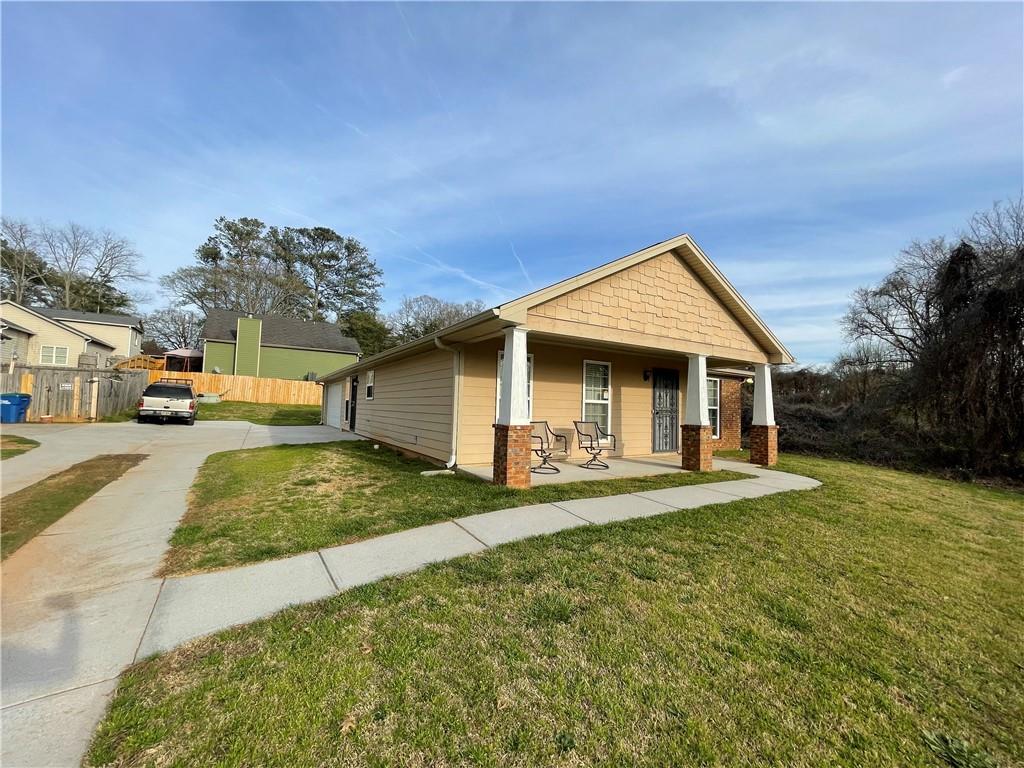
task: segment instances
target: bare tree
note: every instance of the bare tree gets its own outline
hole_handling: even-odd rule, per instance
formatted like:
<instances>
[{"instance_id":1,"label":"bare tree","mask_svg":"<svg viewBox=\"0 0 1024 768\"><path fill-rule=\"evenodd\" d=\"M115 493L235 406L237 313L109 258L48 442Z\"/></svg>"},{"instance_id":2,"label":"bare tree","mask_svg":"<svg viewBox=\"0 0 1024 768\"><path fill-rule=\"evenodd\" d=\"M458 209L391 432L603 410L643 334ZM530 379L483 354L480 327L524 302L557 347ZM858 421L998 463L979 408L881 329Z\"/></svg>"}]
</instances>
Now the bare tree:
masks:
<instances>
[{"instance_id":1,"label":"bare tree","mask_svg":"<svg viewBox=\"0 0 1024 768\"><path fill-rule=\"evenodd\" d=\"M487 307L482 301L474 300L461 303L451 302L428 295L412 297L404 297L399 308L389 316L388 323L397 341L401 343L416 339L447 327L481 312Z\"/></svg>"},{"instance_id":2,"label":"bare tree","mask_svg":"<svg viewBox=\"0 0 1024 768\"><path fill-rule=\"evenodd\" d=\"M47 268L45 261L39 255L39 238L32 226L23 220L4 218L0 220L0 235L2 235L2 249L0 249L0 272L2 272L2 295L20 304L34 303L41 300Z\"/></svg>"},{"instance_id":3,"label":"bare tree","mask_svg":"<svg viewBox=\"0 0 1024 768\"><path fill-rule=\"evenodd\" d=\"M198 346L202 324L202 318L197 313L170 306L150 313L144 318L145 337L155 342L165 349L186 348L194 348Z\"/></svg>"},{"instance_id":4,"label":"bare tree","mask_svg":"<svg viewBox=\"0 0 1024 768\"><path fill-rule=\"evenodd\" d=\"M44 257L50 266L53 273L51 288L60 295L61 307L72 308L74 288L77 280L89 270L90 261L98 245L96 235L89 229L73 222L57 228L44 223L39 229L39 236L43 249Z\"/></svg>"}]
</instances>

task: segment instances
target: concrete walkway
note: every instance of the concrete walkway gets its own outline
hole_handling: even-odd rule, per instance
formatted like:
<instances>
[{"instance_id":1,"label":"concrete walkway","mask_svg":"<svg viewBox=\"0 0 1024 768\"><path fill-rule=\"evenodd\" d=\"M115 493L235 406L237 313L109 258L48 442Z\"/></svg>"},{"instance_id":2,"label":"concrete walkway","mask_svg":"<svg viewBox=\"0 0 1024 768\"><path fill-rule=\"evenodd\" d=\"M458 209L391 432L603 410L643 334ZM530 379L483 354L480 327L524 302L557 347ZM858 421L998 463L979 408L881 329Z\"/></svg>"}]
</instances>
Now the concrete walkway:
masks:
<instances>
[{"instance_id":1,"label":"concrete walkway","mask_svg":"<svg viewBox=\"0 0 1024 768\"><path fill-rule=\"evenodd\" d=\"M516 540L584 525L605 523L819 486L816 480L716 458L716 467L754 474L756 478L514 508L470 516L351 544L228 570L169 579L152 578L186 504L186 494L199 465L210 452L262 445L344 439L347 434L328 428L268 428L228 422L209 422L181 428L192 433L179 438L173 427L138 425L99 425L77 429L110 430L103 452L127 451L128 445L143 445L151 456L26 545L3 564L2 765L77 765L123 669L134 661L222 629L265 617L288 606L322 599L340 591ZM3 478L29 476L36 470L11 464L43 451L63 433L18 428L18 433L44 442L39 449L3 463ZM56 450L41 455L51 472L60 468Z\"/></svg>"},{"instance_id":2,"label":"concrete walkway","mask_svg":"<svg viewBox=\"0 0 1024 768\"><path fill-rule=\"evenodd\" d=\"M715 467L756 475L753 479L728 481L512 508L463 517L354 543L254 565L203 574L165 579L136 658L171 649L179 644L239 624L250 622L292 605L318 600L344 590L419 569L426 565L474 553L509 542L586 525L627 520L788 491L813 489L821 485L817 480L734 461L715 459Z\"/></svg>"},{"instance_id":3,"label":"concrete walkway","mask_svg":"<svg viewBox=\"0 0 1024 768\"><path fill-rule=\"evenodd\" d=\"M200 464L213 452L278 444L350 439L337 430L324 427L264 427L242 422L198 422L194 426L121 424L73 425L16 425L9 432L40 441L40 447L0 464L0 491L6 495L93 456L104 453L144 453L149 457L16 551L0 565L2 580L2 655L0 764L4 766L77 765L122 670L134 660L163 581L154 577L172 533L186 509L186 496Z\"/></svg>"}]
</instances>

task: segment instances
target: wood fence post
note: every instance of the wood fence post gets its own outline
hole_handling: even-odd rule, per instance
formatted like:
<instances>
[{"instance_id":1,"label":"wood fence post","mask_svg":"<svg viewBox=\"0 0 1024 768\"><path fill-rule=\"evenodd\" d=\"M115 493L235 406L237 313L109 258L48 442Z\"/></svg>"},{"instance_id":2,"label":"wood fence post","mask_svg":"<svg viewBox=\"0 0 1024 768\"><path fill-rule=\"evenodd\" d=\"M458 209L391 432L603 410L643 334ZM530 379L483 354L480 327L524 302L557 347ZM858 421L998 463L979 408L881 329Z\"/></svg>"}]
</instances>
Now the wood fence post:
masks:
<instances>
[{"instance_id":1,"label":"wood fence post","mask_svg":"<svg viewBox=\"0 0 1024 768\"><path fill-rule=\"evenodd\" d=\"M90 420L93 422L97 421L98 408L99 392L100 389L98 376L93 378L91 382L92 389L92 393L90 412Z\"/></svg>"},{"instance_id":2,"label":"wood fence post","mask_svg":"<svg viewBox=\"0 0 1024 768\"><path fill-rule=\"evenodd\" d=\"M76 422L82 420L81 415L81 374L79 373L75 376L73 384L72 405L71 419Z\"/></svg>"}]
</instances>

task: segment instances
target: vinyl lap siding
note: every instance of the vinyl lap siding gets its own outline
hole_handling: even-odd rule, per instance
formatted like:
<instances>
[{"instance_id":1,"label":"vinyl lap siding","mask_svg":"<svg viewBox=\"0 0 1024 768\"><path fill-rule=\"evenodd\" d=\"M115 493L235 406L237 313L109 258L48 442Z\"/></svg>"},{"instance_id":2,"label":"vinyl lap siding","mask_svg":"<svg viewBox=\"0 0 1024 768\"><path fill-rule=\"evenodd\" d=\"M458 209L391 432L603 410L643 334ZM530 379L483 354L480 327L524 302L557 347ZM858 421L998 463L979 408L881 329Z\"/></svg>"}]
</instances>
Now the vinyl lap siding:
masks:
<instances>
[{"instance_id":1,"label":"vinyl lap siding","mask_svg":"<svg viewBox=\"0 0 1024 768\"><path fill-rule=\"evenodd\" d=\"M230 375L234 373L234 363L235 345L231 343L212 341L207 341L204 346L203 373L214 373L214 367L219 368L221 374Z\"/></svg>"},{"instance_id":2,"label":"vinyl lap siding","mask_svg":"<svg viewBox=\"0 0 1024 768\"><path fill-rule=\"evenodd\" d=\"M237 322L235 353L235 374L239 375L258 376L260 355L261 323L260 318L239 318Z\"/></svg>"},{"instance_id":3,"label":"vinyl lap siding","mask_svg":"<svg viewBox=\"0 0 1024 768\"><path fill-rule=\"evenodd\" d=\"M103 347L103 355L108 356L118 355L127 357L137 352L137 346L133 353L132 336L133 330L127 326L120 326L73 320L62 320L61 322L103 342L115 345L113 350Z\"/></svg>"},{"instance_id":4,"label":"vinyl lap siding","mask_svg":"<svg viewBox=\"0 0 1024 768\"><path fill-rule=\"evenodd\" d=\"M354 354L278 347L262 346L260 352L259 376L266 378L303 379L310 372L320 375L325 375L356 362L358 357Z\"/></svg>"},{"instance_id":5,"label":"vinyl lap siding","mask_svg":"<svg viewBox=\"0 0 1024 768\"><path fill-rule=\"evenodd\" d=\"M19 361L23 364L40 365L41 346L68 346L68 366L77 365L78 356L86 352L86 341L79 335L54 323L40 318L12 304L5 304L2 309L4 318L35 332L28 342L27 356Z\"/></svg>"},{"instance_id":6,"label":"vinyl lap siding","mask_svg":"<svg viewBox=\"0 0 1024 768\"><path fill-rule=\"evenodd\" d=\"M573 421L582 418L582 384L584 359L611 363L612 432L617 436L618 456L643 456L652 453L652 381L643 381L643 372L656 367L678 370L680 382L679 408L680 422L685 409L686 359L631 355L594 349L533 343L528 339L528 350L534 357L533 420L547 420L553 429L562 433L573 429ZM504 345L499 339L466 347L464 354L458 445L458 462L464 464L486 464L492 462L496 390L497 353ZM576 457L580 453L573 433L569 452Z\"/></svg>"},{"instance_id":7,"label":"vinyl lap siding","mask_svg":"<svg viewBox=\"0 0 1024 768\"><path fill-rule=\"evenodd\" d=\"M374 400L366 400L367 371L360 372L355 431L361 435L441 461L448 461L451 455L454 377L453 354L439 349L375 368Z\"/></svg>"},{"instance_id":8,"label":"vinyl lap siding","mask_svg":"<svg viewBox=\"0 0 1024 768\"><path fill-rule=\"evenodd\" d=\"M23 364L28 361L30 336L23 332L9 329L4 332L10 339L3 340L0 346L0 362L9 363L14 353L16 352L18 362Z\"/></svg>"}]
</instances>

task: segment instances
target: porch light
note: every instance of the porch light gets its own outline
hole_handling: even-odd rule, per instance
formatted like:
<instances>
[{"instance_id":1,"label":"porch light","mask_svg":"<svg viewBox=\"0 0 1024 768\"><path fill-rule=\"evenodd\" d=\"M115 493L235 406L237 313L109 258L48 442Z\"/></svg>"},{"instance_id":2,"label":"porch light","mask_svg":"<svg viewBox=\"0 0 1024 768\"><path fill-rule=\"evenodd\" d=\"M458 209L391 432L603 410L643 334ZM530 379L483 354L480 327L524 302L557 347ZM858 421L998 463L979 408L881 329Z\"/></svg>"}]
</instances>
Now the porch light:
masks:
<instances>
[{"instance_id":1,"label":"porch light","mask_svg":"<svg viewBox=\"0 0 1024 768\"><path fill-rule=\"evenodd\" d=\"M652 369L644 369L642 373L644 383L645 382L649 381L652 375Z\"/></svg>"}]
</instances>

